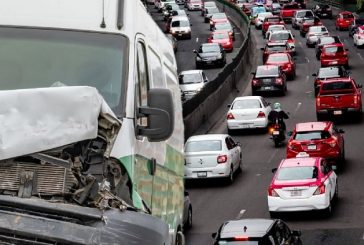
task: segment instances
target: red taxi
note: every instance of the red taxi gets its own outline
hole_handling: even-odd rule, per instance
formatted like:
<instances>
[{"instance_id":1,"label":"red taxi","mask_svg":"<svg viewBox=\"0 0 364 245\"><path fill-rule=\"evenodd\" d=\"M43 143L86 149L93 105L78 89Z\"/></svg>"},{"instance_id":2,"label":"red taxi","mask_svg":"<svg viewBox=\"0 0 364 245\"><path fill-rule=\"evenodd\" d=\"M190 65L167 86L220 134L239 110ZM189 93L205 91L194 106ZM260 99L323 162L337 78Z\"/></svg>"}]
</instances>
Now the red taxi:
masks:
<instances>
[{"instance_id":1,"label":"red taxi","mask_svg":"<svg viewBox=\"0 0 364 245\"><path fill-rule=\"evenodd\" d=\"M230 52L232 52L233 48L233 41L231 37L227 31L213 31L208 38L208 43L217 43L221 44L225 51Z\"/></svg>"},{"instance_id":2,"label":"red taxi","mask_svg":"<svg viewBox=\"0 0 364 245\"><path fill-rule=\"evenodd\" d=\"M268 200L268 206L271 217L275 217L278 212L285 212L304 211L319 210L324 212L328 217L332 212L332 204L338 197L338 185L337 176L332 167L325 159L316 157L313 158L307 157L303 153L303 157L287 159L282 160L278 168L272 170L274 176L268 188L267 198Z\"/></svg>"},{"instance_id":3,"label":"red taxi","mask_svg":"<svg viewBox=\"0 0 364 245\"><path fill-rule=\"evenodd\" d=\"M284 24L283 20L278 16L272 16L268 17L265 17L265 18L262 25L262 33L264 36L266 32L267 32L270 25Z\"/></svg>"},{"instance_id":4,"label":"red taxi","mask_svg":"<svg viewBox=\"0 0 364 245\"><path fill-rule=\"evenodd\" d=\"M349 60L348 56L347 49L344 49L344 45L341 43L333 43L335 44L330 44L322 46L321 56L320 54L321 67L332 66L336 66L341 65L346 67L344 68L349 68Z\"/></svg>"},{"instance_id":5,"label":"red taxi","mask_svg":"<svg viewBox=\"0 0 364 245\"><path fill-rule=\"evenodd\" d=\"M297 156L300 152L305 152L311 157L321 157L340 164L344 162L345 158L344 139L343 135L344 131L340 129L336 128L333 122L327 121L321 122L314 122L298 123L295 128L293 132L290 132L291 136L288 141L286 150L287 158L293 158Z\"/></svg>"},{"instance_id":6,"label":"red taxi","mask_svg":"<svg viewBox=\"0 0 364 245\"><path fill-rule=\"evenodd\" d=\"M340 12L337 16L335 24L336 29L340 30L345 29L349 29L350 25L352 24L354 20L354 16L351 12L347 11L342 11L344 12Z\"/></svg>"},{"instance_id":7,"label":"red taxi","mask_svg":"<svg viewBox=\"0 0 364 245\"><path fill-rule=\"evenodd\" d=\"M213 30L216 23L227 22L229 21L228 18L225 13L215 13L217 14L213 14L210 19L210 28L211 32Z\"/></svg>"},{"instance_id":8,"label":"red taxi","mask_svg":"<svg viewBox=\"0 0 364 245\"><path fill-rule=\"evenodd\" d=\"M296 75L296 71L295 64L290 54L286 53L271 53L273 54L269 54L267 59L265 63L265 65L276 65L281 67L283 71L290 79L294 79Z\"/></svg>"}]
</instances>

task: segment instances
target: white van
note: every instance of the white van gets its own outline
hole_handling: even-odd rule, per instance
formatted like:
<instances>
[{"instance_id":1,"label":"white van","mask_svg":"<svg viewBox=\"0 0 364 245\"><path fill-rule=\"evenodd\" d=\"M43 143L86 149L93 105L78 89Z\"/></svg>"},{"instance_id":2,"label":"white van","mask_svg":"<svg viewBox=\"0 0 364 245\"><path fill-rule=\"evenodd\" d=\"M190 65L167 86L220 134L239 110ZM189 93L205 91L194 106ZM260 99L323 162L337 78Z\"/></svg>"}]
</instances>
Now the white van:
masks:
<instances>
[{"instance_id":1,"label":"white van","mask_svg":"<svg viewBox=\"0 0 364 245\"><path fill-rule=\"evenodd\" d=\"M170 24L170 32L174 37L178 38L182 38L191 39L191 25L188 17L186 16L174 16L171 21Z\"/></svg>"},{"instance_id":2,"label":"white van","mask_svg":"<svg viewBox=\"0 0 364 245\"><path fill-rule=\"evenodd\" d=\"M95 1L83 0L2 0L0 6L0 119L0 232L0 242L18 243L19 236L25 244L39 241L43 244L121 244L183 244L182 222L184 191L183 179L184 167L183 153L184 131L176 62L171 44L152 19L140 1L118 0Z\"/></svg>"}]
</instances>

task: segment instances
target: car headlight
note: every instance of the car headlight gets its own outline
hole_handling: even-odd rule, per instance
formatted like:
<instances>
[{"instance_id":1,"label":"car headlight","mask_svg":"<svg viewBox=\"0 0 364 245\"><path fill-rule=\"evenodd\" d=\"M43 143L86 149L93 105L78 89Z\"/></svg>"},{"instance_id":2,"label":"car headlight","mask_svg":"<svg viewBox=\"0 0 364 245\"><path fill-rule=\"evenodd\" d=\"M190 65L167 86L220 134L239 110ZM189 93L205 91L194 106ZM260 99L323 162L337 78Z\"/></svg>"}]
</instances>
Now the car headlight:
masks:
<instances>
[{"instance_id":1,"label":"car headlight","mask_svg":"<svg viewBox=\"0 0 364 245\"><path fill-rule=\"evenodd\" d=\"M210 21L210 25L213 25L213 21Z\"/></svg>"},{"instance_id":2,"label":"car headlight","mask_svg":"<svg viewBox=\"0 0 364 245\"><path fill-rule=\"evenodd\" d=\"M175 30L171 30L171 33L174 34L177 32Z\"/></svg>"},{"instance_id":3,"label":"car headlight","mask_svg":"<svg viewBox=\"0 0 364 245\"><path fill-rule=\"evenodd\" d=\"M197 56L196 59L197 61L201 61L201 58Z\"/></svg>"},{"instance_id":4,"label":"car headlight","mask_svg":"<svg viewBox=\"0 0 364 245\"><path fill-rule=\"evenodd\" d=\"M222 57L222 54L218 54L217 57L219 59L223 58Z\"/></svg>"}]
</instances>

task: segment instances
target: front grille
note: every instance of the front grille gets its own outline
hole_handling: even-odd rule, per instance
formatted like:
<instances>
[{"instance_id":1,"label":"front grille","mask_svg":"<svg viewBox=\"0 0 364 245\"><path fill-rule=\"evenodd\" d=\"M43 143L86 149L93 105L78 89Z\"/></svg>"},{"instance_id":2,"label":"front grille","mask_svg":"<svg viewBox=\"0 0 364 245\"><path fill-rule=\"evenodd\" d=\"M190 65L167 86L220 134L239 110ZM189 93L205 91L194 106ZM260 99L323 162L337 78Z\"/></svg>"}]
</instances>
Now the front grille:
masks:
<instances>
[{"instance_id":1,"label":"front grille","mask_svg":"<svg viewBox=\"0 0 364 245\"><path fill-rule=\"evenodd\" d=\"M37 238L38 237L33 237L22 235L18 235L10 233L4 232L0 232L0 244L12 245L16 244L17 245L31 245L29 244L36 245L65 245L65 243L61 243L47 239Z\"/></svg>"},{"instance_id":2,"label":"front grille","mask_svg":"<svg viewBox=\"0 0 364 245\"><path fill-rule=\"evenodd\" d=\"M70 193L71 189L79 183L71 171L61 167L49 164L17 163L7 164L5 163L0 165L0 190L15 191L19 191L20 185L20 177L23 172L34 172L34 179L36 190L33 190L33 193L44 195L62 195Z\"/></svg>"}]
</instances>

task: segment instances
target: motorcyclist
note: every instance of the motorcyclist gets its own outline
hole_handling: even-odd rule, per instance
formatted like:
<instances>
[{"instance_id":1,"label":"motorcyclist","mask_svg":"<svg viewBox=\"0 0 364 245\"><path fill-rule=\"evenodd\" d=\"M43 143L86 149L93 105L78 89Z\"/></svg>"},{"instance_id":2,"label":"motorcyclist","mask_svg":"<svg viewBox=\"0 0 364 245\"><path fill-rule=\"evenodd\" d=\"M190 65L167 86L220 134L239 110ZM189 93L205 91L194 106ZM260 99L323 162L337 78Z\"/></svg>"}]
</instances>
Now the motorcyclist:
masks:
<instances>
[{"instance_id":1,"label":"motorcyclist","mask_svg":"<svg viewBox=\"0 0 364 245\"><path fill-rule=\"evenodd\" d=\"M277 121L284 132L286 130L286 126L284 120L285 119L289 119L289 117L286 112L284 112L281 108L281 104L277 102L273 104L273 110L269 113L268 118L269 122L272 124L273 124Z\"/></svg>"}]
</instances>

